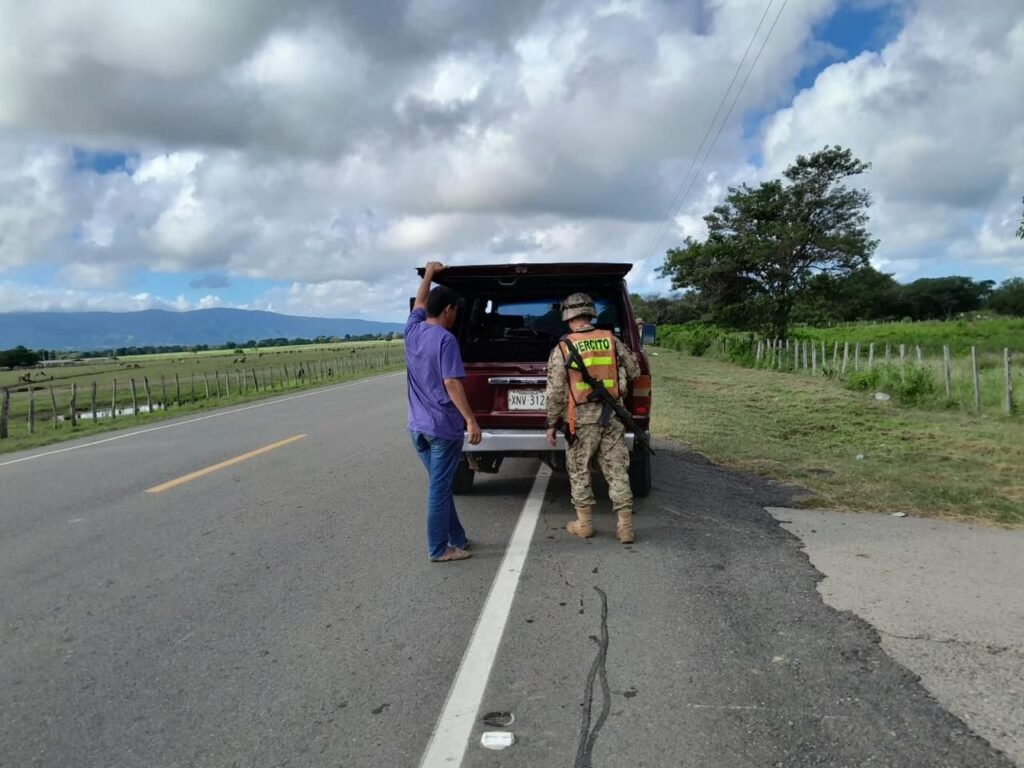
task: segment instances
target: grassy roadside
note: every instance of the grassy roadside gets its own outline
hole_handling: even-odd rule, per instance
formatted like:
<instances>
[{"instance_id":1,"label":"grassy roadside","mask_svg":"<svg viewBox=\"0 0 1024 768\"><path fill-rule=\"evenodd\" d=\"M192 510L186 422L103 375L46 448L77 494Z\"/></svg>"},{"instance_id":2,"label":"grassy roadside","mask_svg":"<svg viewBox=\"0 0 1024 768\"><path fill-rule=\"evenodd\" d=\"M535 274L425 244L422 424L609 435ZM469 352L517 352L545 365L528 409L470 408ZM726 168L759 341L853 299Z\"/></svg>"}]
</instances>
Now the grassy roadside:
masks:
<instances>
[{"instance_id":1,"label":"grassy roadside","mask_svg":"<svg viewBox=\"0 0 1024 768\"><path fill-rule=\"evenodd\" d=\"M903 512L914 515L969 518L1010 525L1024 525L1024 423L995 416L975 417L955 412L922 411L872 399L870 393L853 392L827 382L749 368L660 348L651 356L655 385L653 431L659 436L677 439L716 462L803 487L810 492L801 505L844 510Z\"/></svg>"},{"instance_id":2,"label":"grassy roadside","mask_svg":"<svg viewBox=\"0 0 1024 768\"><path fill-rule=\"evenodd\" d=\"M47 422L37 424L35 435L23 430L8 439L0 440L0 454L8 453L45 446L65 441L119 430L140 428L171 419L224 408L284 395L289 395L404 370L404 364L401 364L334 376L329 379L318 380L307 384L244 394L236 393L194 402L183 402L181 406L172 405L166 411L158 410L153 413L141 413L137 416L119 416L115 419L102 419L96 422L83 419L73 428L68 421L58 422L56 427Z\"/></svg>"}]
</instances>

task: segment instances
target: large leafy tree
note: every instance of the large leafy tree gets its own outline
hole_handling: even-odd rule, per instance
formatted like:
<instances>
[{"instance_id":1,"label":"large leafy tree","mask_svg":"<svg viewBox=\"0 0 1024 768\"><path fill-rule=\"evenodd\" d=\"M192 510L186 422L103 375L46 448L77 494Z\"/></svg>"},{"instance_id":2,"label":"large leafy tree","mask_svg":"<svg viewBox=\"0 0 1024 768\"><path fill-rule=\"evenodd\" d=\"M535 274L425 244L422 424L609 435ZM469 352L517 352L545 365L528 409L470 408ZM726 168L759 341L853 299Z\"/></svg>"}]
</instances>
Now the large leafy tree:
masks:
<instances>
[{"instance_id":1,"label":"large leafy tree","mask_svg":"<svg viewBox=\"0 0 1024 768\"><path fill-rule=\"evenodd\" d=\"M901 292L903 301L907 308L907 314L916 320L939 319L950 319L959 314L979 309L992 291L995 283L989 280L975 282L972 278L964 276L948 276L937 278L922 278L903 286Z\"/></svg>"},{"instance_id":2,"label":"large leafy tree","mask_svg":"<svg viewBox=\"0 0 1024 768\"><path fill-rule=\"evenodd\" d=\"M988 299L986 306L990 309L1004 315L1011 315L1024 317L1024 278L1017 277L1005 280L998 288L993 291ZM1021 228L1024 229L1024 223Z\"/></svg>"},{"instance_id":3,"label":"large leafy tree","mask_svg":"<svg viewBox=\"0 0 1024 768\"><path fill-rule=\"evenodd\" d=\"M674 288L697 289L719 321L738 326L758 328L780 338L787 333L796 298L816 274L839 276L867 266L877 244L867 230L870 195L866 190L847 187L846 181L867 171L870 166L854 157L850 150L835 145L798 159L784 172L784 178L767 181L754 188L746 184L730 188L725 201L705 217L709 236L702 242L688 237L682 247L669 250L660 272L671 279Z\"/></svg>"}]
</instances>

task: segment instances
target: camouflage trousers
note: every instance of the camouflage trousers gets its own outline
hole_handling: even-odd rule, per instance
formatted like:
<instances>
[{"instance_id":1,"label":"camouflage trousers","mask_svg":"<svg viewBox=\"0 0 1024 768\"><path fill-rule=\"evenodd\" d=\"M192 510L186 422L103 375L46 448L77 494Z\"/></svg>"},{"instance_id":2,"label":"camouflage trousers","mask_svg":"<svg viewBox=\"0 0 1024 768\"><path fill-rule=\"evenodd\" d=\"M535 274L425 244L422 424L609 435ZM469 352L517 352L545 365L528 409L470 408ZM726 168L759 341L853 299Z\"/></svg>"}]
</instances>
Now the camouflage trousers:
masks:
<instances>
[{"instance_id":1,"label":"camouflage trousers","mask_svg":"<svg viewBox=\"0 0 1024 768\"><path fill-rule=\"evenodd\" d=\"M570 482L572 502L575 507L593 507L596 503L592 485L591 468L594 458L609 486L609 494L614 512L632 511L633 499L628 473L630 458L624 437L624 426L614 418L607 429L598 424L578 425L574 444L566 450L566 466Z\"/></svg>"}]
</instances>

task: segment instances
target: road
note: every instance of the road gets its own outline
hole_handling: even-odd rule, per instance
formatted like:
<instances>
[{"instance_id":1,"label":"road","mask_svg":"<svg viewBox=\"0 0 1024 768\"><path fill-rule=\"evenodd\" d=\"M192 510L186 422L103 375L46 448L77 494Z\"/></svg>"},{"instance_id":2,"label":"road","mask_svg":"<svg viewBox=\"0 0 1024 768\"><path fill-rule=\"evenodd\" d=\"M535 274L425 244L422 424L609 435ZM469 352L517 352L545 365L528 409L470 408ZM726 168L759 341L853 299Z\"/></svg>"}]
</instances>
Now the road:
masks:
<instances>
[{"instance_id":1,"label":"road","mask_svg":"<svg viewBox=\"0 0 1024 768\"><path fill-rule=\"evenodd\" d=\"M599 536L581 542L562 530L570 513L567 480L527 460L512 461L458 502L475 557L459 564L430 564L426 558L424 520L425 477L404 432L404 378L398 375L339 386L0 459L0 766L143 768L199 766L434 766L439 742L451 741L451 711L512 711L515 744L503 752L483 749L476 715L461 750L463 766L1002 766L1012 764L941 707L909 672L883 653L874 630L859 618L826 605L815 588L820 577L799 545L763 508L789 502L785 490L720 468L666 445L654 461L654 492L638 504L636 545L618 545L606 507L598 515ZM532 489L540 493L533 524L527 502Z\"/></svg>"}]
</instances>

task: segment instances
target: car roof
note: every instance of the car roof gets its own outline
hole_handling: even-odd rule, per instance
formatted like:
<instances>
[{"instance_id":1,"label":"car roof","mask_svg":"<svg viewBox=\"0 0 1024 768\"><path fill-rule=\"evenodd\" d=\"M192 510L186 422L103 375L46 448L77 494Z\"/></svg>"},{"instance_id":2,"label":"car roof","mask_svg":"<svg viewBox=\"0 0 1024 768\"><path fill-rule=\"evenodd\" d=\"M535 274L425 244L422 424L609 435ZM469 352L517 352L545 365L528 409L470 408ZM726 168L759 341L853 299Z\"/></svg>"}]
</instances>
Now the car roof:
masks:
<instances>
[{"instance_id":1,"label":"car roof","mask_svg":"<svg viewBox=\"0 0 1024 768\"><path fill-rule=\"evenodd\" d=\"M566 291L580 290L618 285L632 268L631 263L591 262L563 262L559 263L527 263L495 265L473 265L449 267L434 276L434 282L458 290L477 292L486 291L495 291L503 293L527 290L534 292L542 288L560 293ZM425 270L421 267L417 271L421 278Z\"/></svg>"}]
</instances>

